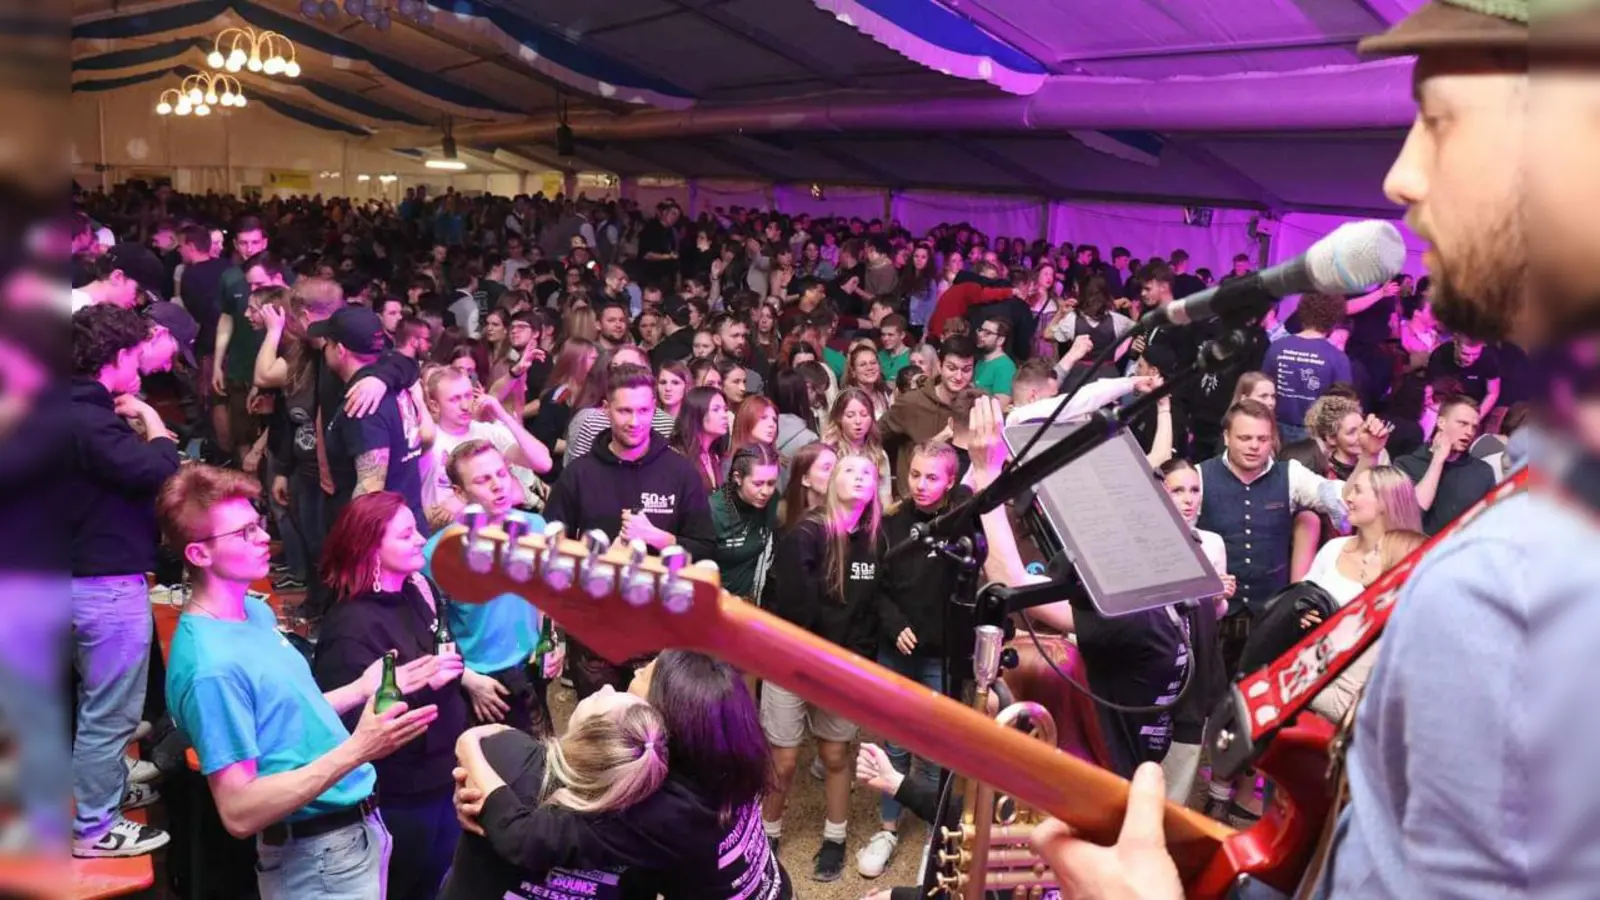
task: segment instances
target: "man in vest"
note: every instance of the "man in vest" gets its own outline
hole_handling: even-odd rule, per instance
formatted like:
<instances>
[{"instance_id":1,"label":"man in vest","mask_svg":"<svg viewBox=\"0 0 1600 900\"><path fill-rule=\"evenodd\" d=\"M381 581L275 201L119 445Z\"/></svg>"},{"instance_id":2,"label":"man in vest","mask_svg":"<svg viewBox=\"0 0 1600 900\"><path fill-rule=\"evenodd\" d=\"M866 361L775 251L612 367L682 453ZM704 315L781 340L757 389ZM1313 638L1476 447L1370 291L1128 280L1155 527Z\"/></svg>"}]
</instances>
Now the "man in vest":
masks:
<instances>
[{"instance_id":1,"label":"man in vest","mask_svg":"<svg viewBox=\"0 0 1600 900\"><path fill-rule=\"evenodd\" d=\"M1228 571L1239 583L1221 628L1224 658L1230 672L1238 661L1253 613L1289 584L1290 549L1294 515L1306 509L1325 514L1343 529L1346 511L1342 495L1344 482L1326 479L1293 460L1274 460L1276 427L1272 410L1259 402L1246 399L1234 405L1223 419L1225 455L1207 460L1198 466L1204 493L1197 527L1220 534L1228 548ZM1361 435L1363 455L1355 471L1376 464L1388 437L1387 426L1369 418Z\"/></svg>"}]
</instances>

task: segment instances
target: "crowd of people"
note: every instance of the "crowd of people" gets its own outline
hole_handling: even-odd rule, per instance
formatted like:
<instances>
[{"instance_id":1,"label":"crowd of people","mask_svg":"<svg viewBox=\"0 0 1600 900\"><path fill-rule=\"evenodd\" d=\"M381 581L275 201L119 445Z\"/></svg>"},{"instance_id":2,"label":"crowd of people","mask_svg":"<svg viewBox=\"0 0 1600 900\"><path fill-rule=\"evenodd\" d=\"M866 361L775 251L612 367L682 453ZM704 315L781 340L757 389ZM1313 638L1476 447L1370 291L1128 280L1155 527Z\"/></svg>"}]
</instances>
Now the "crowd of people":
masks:
<instances>
[{"instance_id":1,"label":"crowd of people","mask_svg":"<svg viewBox=\"0 0 1600 900\"><path fill-rule=\"evenodd\" d=\"M1204 784L1199 732L1249 644L1252 624L1292 583L1311 582L1340 605L1504 478L1529 397L1526 359L1514 348L1451 335L1431 316L1428 280L1401 276L1360 297L1309 295L1254 328L1251 358L1230 373L1183 379L1213 325L1133 330L1142 314L1215 283L1181 248L1140 260L1127 250L990 236L958 223L913 236L898 224L733 208L686 218L678 205L411 192L398 204L303 197L258 201L132 185L81 197L73 221L72 477L72 591L77 690L72 848L79 857L148 854L170 838L120 811L155 801L152 767L124 754L144 718L151 635L147 573L189 589L165 667L165 712L193 747L226 831L256 840L262 897L430 897L537 896L788 897L795 889L776 857L800 747L815 739L827 808L809 877L830 882L842 874L859 726L775 683L752 684L724 664L686 651L617 662L551 630L536 607L510 594L483 605L454 604L428 576L429 537L479 507L490 524L560 525L719 563L725 588L819 636L936 690L956 692L970 674L971 620L950 610L953 561L885 559L885 548L992 478L1007 452L1001 430L1041 420L1071 391L1074 417L1181 383L1131 429L1225 585L1224 595L1113 620L1079 599L1039 609L1035 619L1074 640L1092 690L1136 713L1100 709L1104 765L1124 775L1161 762L1171 797L1238 824L1262 814L1257 781ZM881 876L897 852L904 810L889 790L877 832L854 855L861 876ZM1015 583L1035 542L987 516L993 563ZM873 748L899 773L927 785L940 773L897 747ZM1335 719L1359 692L1368 660L1317 701ZM558 735L546 692L567 678L580 702ZM278 637L287 614L314 623L314 647L304 653ZM382 709L372 701L391 660L405 701ZM266 578L299 608L275 611L249 589ZM1247 276L1253 259L1237 256L1222 278Z\"/></svg>"}]
</instances>

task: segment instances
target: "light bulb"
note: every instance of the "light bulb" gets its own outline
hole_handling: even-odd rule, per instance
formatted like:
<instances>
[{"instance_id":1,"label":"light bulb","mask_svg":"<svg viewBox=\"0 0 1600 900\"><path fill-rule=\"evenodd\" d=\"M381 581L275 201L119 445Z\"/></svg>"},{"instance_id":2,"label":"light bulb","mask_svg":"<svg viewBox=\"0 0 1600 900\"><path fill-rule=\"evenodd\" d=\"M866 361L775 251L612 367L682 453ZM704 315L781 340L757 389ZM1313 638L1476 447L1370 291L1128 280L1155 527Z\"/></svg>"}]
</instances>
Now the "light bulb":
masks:
<instances>
[{"instance_id":1,"label":"light bulb","mask_svg":"<svg viewBox=\"0 0 1600 900\"><path fill-rule=\"evenodd\" d=\"M246 98L242 93L237 95L236 94L235 108L242 108L246 106Z\"/></svg>"},{"instance_id":2,"label":"light bulb","mask_svg":"<svg viewBox=\"0 0 1600 900\"><path fill-rule=\"evenodd\" d=\"M301 69L296 60L290 60L284 65L283 74L289 78L296 78L301 74Z\"/></svg>"},{"instance_id":3,"label":"light bulb","mask_svg":"<svg viewBox=\"0 0 1600 900\"><path fill-rule=\"evenodd\" d=\"M244 67L243 61L230 56L224 67L227 72L234 73L242 71Z\"/></svg>"},{"instance_id":4,"label":"light bulb","mask_svg":"<svg viewBox=\"0 0 1600 900\"><path fill-rule=\"evenodd\" d=\"M225 91L220 98L220 105L226 107L231 107L233 104L233 95L230 89Z\"/></svg>"},{"instance_id":5,"label":"light bulb","mask_svg":"<svg viewBox=\"0 0 1600 900\"><path fill-rule=\"evenodd\" d=\"M249 59L246 67L252 72L261 72L263 68L263 64L258 55L252 54Z\"/></svg>"},{"instance_id":6,"label":"light bulb","mask_svg":"<svg viewBox=\"0 0 1600 900\"><path fill-rule=\"evenodd\" d=\"M209 106L205 104L201 104L195 108L195 114L198 116L205 116L209 114L211 110Z\"/></svg>"},{"instance_id":7,"label":"light bulb","mask_svg":"<svg viewBox=\"0 0 1600 900\"><path fill-rule=\"evenodd\" d=\"M188 116L192 110L191 105L186 98L179 101L175 108L176 115L181 116Z\"/></svg>"},{"instance_id":8,"label":"light bulb","mask_svg":"<svg viewBox=\"0 0 1600 900\"><path fill-rule=\"evenodd\" d=\"M204 97L202 91L198 88L191 88L187 95L187 97L191 105L196 105L202 102Z\"/></svg>"},{"instance_id":9,"label":"light bulb","mask_svg":"<svg viewBox=\"0 0 1600 900\"><path fill-rule=\"evenodd\" d=\"M269 75L277 75L283 72L285 64L283 59L277 56L273 56L266 60L263 67L263 71Z\"/></svg>"},{"instance_id":10,"label":"light bulb","mask_svg":"<svg viewBox=\"0 0 1600 900\"><path fill-rule=\"evenodd\" d=\"M213 91L206 94L204 98L204 103L211 105L215 105L219 102L217 93L216 95Z\"/></svg>"},{"instance_id":11,"label":"light bulb","mask_svg":"<svg viewBox=\"0 0 1600 900\"><path fill-rule=\"evenodd\" d=\"M157 115L169 115L172 111L171 105L165 101L161 101L156 108Z\"/></svg>"},{"instance_id":12,"label":"light bulb","mask_svg":"<svg viewBox=\"0 0 1600 900\"><path fill-rule=\"evenodd\" d=\"M237 66L242 67L247 59L247 55L242 48L235 47L229 55L227 61L230 66Z\"/></svg>"},{"instance_id":13,"label":"light bulb","mask_svg":"<svg viewBox=\"0 0 1600 900\"><path fill-rule=\"evenodd\" d=\"M225 59L219 51L214 49L207 57L207 63L210 67L215 69L224 67Z\"/></svg>"}]
</instances>

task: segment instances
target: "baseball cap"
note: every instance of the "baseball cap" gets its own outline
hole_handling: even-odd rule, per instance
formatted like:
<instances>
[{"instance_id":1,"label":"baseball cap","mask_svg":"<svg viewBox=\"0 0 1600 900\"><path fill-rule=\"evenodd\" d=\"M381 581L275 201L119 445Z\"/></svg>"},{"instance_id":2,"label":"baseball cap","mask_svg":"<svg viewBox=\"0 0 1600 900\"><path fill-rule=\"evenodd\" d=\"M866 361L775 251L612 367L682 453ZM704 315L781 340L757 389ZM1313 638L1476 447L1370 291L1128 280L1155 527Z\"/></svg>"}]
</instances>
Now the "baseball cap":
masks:
<instances>
[{"instance_id":1,"label":"baseball cap","mask_svg":"<svg viewBox=\"0 0 1600 900\"><path fill-rule=\"evenodd\" d=\"M169 301L157 301L150 304L145 311L148 318L168 331L174 338L186 363L192 368L197 366L193 348L199 333L198 323L180 304Z\"/></svg>"},{"instance_id":2,"label":"baseball cap","mask_svg":"<svg viewBox=\"0 0 1600 900\"><path fill-rule=\"evenodd\" d=\"M311 325L307 332L310 337L329 339L362 356L372 356L380 353L389 345L379 317L370 308L358 305L348 305L341 308L328 318Z\"/></svg>"},{"instance_id":3,"label":"baseball cap","mask_svg":"<svg viewBox=\"0 0 1600 900\"><path fill-rule=\"evenodd\" d=\"M165 299L164 283L167 271L160 259L149 249L141 244L125 242L111 247L105 255L113 270L121 270L125 277L133 279L144 291L152 292Z\"/></svg>"},{"instance_id":4,"label":"baseball cap","mask_svg":"<svg viewBox=\"0 0 1600 900\"><path fill-rule=\"evenodd\" d=\"M674 295L663 299L660 309L661 313L679 327L688 327L690 320L690 307L686 300L680 296Z\"/></svg>"}]
</instances>

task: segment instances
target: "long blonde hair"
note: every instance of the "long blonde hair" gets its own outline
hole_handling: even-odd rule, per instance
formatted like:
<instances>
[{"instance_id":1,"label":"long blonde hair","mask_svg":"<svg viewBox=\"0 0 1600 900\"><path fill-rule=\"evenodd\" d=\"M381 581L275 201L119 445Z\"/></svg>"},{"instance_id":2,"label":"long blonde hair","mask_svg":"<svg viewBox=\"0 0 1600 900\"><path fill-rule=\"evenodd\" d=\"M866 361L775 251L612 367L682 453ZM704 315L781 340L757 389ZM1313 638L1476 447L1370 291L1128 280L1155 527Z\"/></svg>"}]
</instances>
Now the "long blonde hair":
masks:
<instances>
[{"instance_id":1,"label":"long blonde hair","mask_svg":"<svg viewBox=\"0 0 1600 900\"><path fill-rule=\"evenodd\" d=\"M1366 470L1375 497L1384 517L1384 525L1387 532L1423 532L1422 515L1414 484L1406 474L1395 466L1376 466Z\"/></svg>"},{"instance_id":2,"label":"long blonde hair","mask_svg":"<svg viewBox=\"0 0 1600 900\"><path fill-rule=\"evenodd\" d=\"M583 813L596 813L623 809L651 795L662 785L668 770L665 726L659 712L644 702L635 702L617 707L605 713L584 718L560 737L545 739L546 763L541 793L542 802Z\"/></svg>"},{"instance_id":3,"label":"long blonde hair","mask_svg":"<svg viewBox=\"0 0 1600 900\"><path fill-rule=\"evenodd\" d=\"M812 519L821 523L827 545L824 561L826 580L830 593L843 603L845 593L845 574L850 555L851 533L839 530L837 524L845 518L846 504L838 495L840 474L848 460L861 460L869 464L877 474L880 484L885 475L871 457L860 453L839 453L823 502L808 514ZM876 484L855 530L864 532L870 546L877 547L883 511L880 486Z\"/></svg>"}]
</instances>

